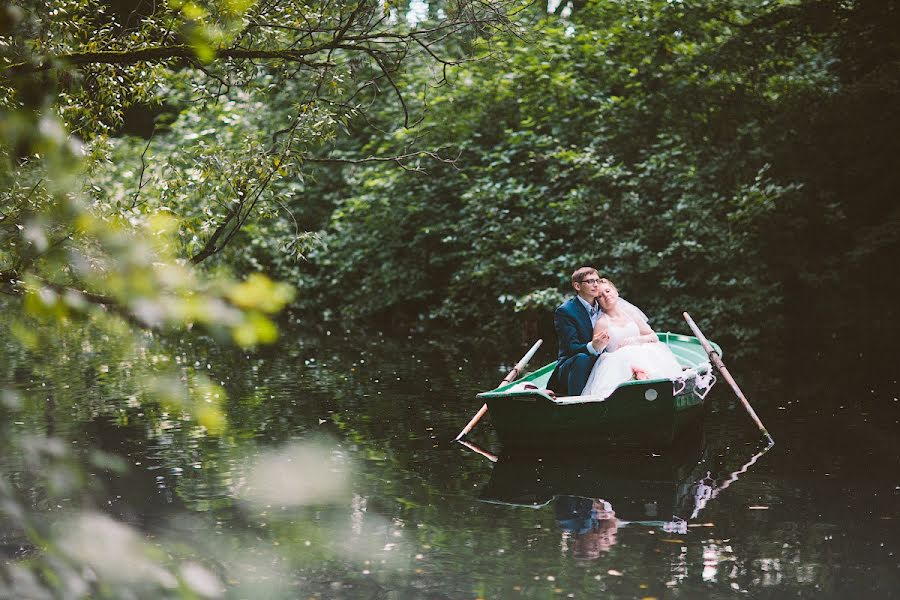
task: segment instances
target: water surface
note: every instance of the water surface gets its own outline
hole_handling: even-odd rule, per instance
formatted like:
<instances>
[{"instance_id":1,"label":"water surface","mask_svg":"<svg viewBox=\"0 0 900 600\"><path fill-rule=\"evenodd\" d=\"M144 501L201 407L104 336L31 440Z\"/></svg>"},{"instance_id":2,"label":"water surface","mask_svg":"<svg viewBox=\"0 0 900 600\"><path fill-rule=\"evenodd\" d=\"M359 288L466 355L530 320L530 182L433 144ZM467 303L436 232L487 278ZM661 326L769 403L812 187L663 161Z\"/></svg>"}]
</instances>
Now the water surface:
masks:
<instances>
[{"instance_id":1,"label":"water surface","mask_svg":"<svg viewBox=\"0 0 900 600\"><path fill-rule=\"evenodd\" d=\"M86 472L86 490L77 497L54 497L37 474L27 446L8 441L2 466L18 497L31 497L38 514L51 516L89 508L111 516L216 575L229 597L288 598L835 598L900 596L898 426L900 403L890 353L866 357L838 342L785 360L749 353L729 363L777 443L767 453L753 423L721 381L709 397L704 437L665 453L623 453L595 449L514 461L504 455L487 416L468 437L482 454L451 441L478 408L475 393L494 386L529 344L486 348L458 347L426 333L398 336L327 331L312 333L288 328L278 346L254 353L223 348L201 338L161 343L187 373L202 373L227 391L226 428L215 436L204 432L191 417L144 400L147 391L131 375L140 365L107 362L103 350L75 348L53 355L50 365L7 345L6 386L22 395L20 408L7 410L7 440L38 435L59 438ZM4 537L7 565L42 552L11 525ZM128 468L119 474L107 462L119 456ZM546 348L532 366L550 358Z\"/></svg>"}]
</instances>

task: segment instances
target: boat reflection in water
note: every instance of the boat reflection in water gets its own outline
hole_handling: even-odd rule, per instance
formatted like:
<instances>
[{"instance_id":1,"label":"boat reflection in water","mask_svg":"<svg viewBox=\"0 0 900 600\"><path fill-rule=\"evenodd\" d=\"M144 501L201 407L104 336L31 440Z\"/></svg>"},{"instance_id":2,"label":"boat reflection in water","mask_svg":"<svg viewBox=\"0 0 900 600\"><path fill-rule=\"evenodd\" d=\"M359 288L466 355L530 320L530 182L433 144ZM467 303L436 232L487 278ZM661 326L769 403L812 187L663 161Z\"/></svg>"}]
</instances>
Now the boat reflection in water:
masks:
<instances>
[{"instance_id":1,"label":"boat reflection in water","mask_svg":"<svg viewBox=\"0 0 900 600\"><path fill-rule=\"evenodd\" d=\"M672 534L684 534L708 502L731 484L767 451L768 447L755 455L734 471L725 470L711 457L722 456L702 442L673 448L666 454L597 452L529 456L495 455L463 440L462 445L492 461L494 465L489 482L481 491L479 499L484 502L539 509L553 508L557 525L564 531L576 558L596 558L615 544L618 530L624 527L650 527Z\"/></svg>"}]
</instances>

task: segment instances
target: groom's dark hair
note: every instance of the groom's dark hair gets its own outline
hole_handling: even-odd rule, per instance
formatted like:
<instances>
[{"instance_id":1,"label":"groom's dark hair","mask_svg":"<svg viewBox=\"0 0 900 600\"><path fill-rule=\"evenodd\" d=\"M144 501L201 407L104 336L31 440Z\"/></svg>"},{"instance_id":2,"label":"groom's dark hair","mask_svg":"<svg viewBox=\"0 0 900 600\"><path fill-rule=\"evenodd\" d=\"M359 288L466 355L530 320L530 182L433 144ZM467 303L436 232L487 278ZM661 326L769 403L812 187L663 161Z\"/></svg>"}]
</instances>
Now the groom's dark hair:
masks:
<instances>
[{"instance_id":1,"label":"groom's dark hair","mask_svg":"<svg viewBox=\"0 0 900 600\"><path fill-rule=\"evenodd\" d=\"M599 272L593 267L585 266L577 269L572 275L572 283L578 283L582 282L585 277L592 274L597 274L599 278Z\"/></svg>"}]
</instances>

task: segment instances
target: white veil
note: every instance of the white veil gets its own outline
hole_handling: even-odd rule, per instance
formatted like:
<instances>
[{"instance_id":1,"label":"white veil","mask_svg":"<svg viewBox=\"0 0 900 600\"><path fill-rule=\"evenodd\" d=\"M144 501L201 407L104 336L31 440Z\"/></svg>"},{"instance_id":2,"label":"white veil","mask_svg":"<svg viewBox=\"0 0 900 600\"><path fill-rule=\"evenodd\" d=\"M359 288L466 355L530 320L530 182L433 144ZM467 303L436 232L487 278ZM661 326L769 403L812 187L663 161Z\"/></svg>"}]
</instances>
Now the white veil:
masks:
<instances>
[{"instance_id":1,"label":"white veil","mask_svg":"<svg viewBox=\"0 0 900 600\"><path fill-rule=\"evenodd\" d=\"M645 313L641 309L624 299L620 297L618 302L620 307L623 307L631 316L637 320L641 321L646 324L649 324L649 320Z\"/></svg>"}]
</instances>

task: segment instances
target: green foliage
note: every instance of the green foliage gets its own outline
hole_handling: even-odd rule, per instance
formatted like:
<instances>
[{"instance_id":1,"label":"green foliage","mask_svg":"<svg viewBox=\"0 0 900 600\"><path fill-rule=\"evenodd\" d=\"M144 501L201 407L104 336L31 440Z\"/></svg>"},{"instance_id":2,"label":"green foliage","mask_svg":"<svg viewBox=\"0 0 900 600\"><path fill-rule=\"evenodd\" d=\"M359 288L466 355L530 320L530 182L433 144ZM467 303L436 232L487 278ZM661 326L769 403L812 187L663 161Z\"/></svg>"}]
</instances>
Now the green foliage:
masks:
<instances>
[{"instance_id":1,"label":"green foliage","mask_svg":"<svg viewBox=\"0 0 900 600\"><path fill-rule=\"evenodd\" d=\"M680 310L691 309L742 339L759 334L755 323L772 303L777 282L767 281L756 243L759 222L793 187L770 179L765 155L743 151L740 137L750 138L760 130L755 118L763 99L745 103L737 120L729 97L737 96L732 63L712 70L710 60L722 47L721 12L694 11L665 3L598 3L582 10L573 24L551 19L542 24L540 38L493 40L504 61L475 63L456 70L452 86L431 100L431 139L455 139L464 150L456 168L430 169L430 177L414 177L379 166L350 176L357 194L341 202L323 236L325 246L309 257L328 276L310 280L311 285L332 286L343 280L359 280L366 312L406 311L488 331L499 322L511 323L511 311L528 311L545 319L564 296L569 273L581 264L592 264L619 283L624 293L657 317L657 327L679 328Z\"/></svg>"},{"instance_id":2,"label":"green foliage","mask_svg":"<svg viewBox=\"0 0 900 600\"><path fill-rule=\"evenodd\" d=\"M549 321L551 310L570 290L568 275L581 264L592 264L619 284L624 295L648 310L656 328L684 330L680 312L688 310L735 351L768 340L778 330L784 294L801 299L860 267L862 257L885 257L897 243L894 209L885 204L885 170L897 144L882 126L884 101L897 98L897 76L887 68L897 47L887 34L889 15L863 4L771 3L726 0L697 5L659 1L589 3L565 18L545 18L534 36L496 36L489 45L497 60L461 65L429 99L429 118L415 135L436 144L452 141L461 153L455 165L429 164L425 176L378 165L346 172L347 197L339 200L305 271L302 305L313 310L345 282L354 282L365 303L348 305L354 315L435 320L490 336L523 320ZM399 130L377 138L361 135L360 142L383 153L400 150L410 136ZM873 61L863 83L847 82L847 73L863 61ZM854 165L850 184L839 183L847 173L830 151ZM846 236L860 226L872 228L872 237ZM869 150L862 138L878 139L878 151ZM847 106L855 116L852 124L841 123ZM427 78L427 73L410 72L407 79ZM855 48L868 43L866 58ZM833 234L845 240L831 247ZM861 202L873 210L850 208Z\"/></svg>"}]
</instances>

